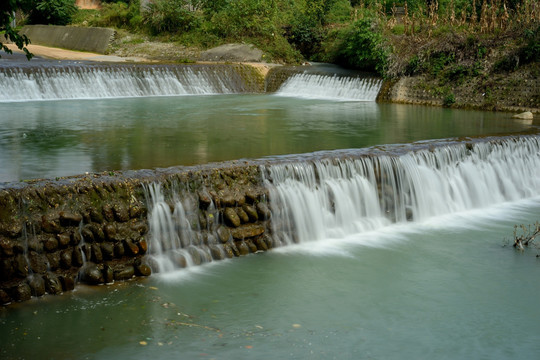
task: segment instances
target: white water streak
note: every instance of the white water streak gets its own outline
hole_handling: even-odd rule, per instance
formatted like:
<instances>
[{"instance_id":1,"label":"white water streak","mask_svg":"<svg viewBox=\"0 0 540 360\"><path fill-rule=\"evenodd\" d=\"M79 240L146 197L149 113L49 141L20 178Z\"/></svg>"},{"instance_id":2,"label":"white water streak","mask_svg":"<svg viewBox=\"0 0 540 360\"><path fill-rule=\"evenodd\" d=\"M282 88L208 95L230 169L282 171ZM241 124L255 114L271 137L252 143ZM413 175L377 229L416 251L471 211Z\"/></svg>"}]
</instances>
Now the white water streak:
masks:
<instances>
[{"instance_id":1,"label":"white water streak","mask_svg":"<svg viewBox=\"0 0 540 360\"><path fill-rule=\"evenodd\" d=\"M41 100L80 99L113 98L151 96L203 95L235 92L217 72L209 71L195 73L189 68L176 69L160 67L134 68L134 69L124 67L110 68L86 67L73 67L38 69L31 72L18 68L10 69L0 72L0 102Z\"/></svg>"},{"instance_id":2,"label":"white water streak","mask_svg":"<svg viewBox=\"0 0 540 360\"><path fill-rule=\"evenodd\" d=\"M212 235L208 235L205 243L201 243L199 223L193 224L188 220L188 212L192 211L195 206L185 199L184 203L178 199L170 199L174 204L174 210L172 210L164 195L160 184L152 183L146 189L149 198L147 201L149 205L149 251L152 258L151 265L156 272L163 273L169 273L179 268L192 266L213 261L209 245L223 252L222 246L215 239ZM197 228L198 232L193 230L193 225Z\"/></svg>"},{"instance_id":3,"label":"white water streak","mask_svg":"<svg viewBox=\"0 0 540 360\"><path fill-rule=\"evenodd\" d=\"M303 74L297 74L287 79L276 93L277 96L290 97L294 97L310 99L319 99L345 101L375 101L380 89L382 85L382 80L374 78L367 78L349 77L333 75L320 75L305 73Z\"/></svg>"},{"instance_id":4,"label":"white water streak","mask_svg":"<svg viewBox=\"0 0 540 360\"><path fill-rule=\"evenodd\" d=\"M477 143L471 152L464 144L411 153L398 157L384 156L356 159L332 160L287 164L273 165L267 169L273 215L274 232L284 239L286 243L341 238L353 234L379 229L394 222L422 221L432 217L461 212L529 198L540 195L540 143L537 137L503 141L496 143Z\"/></svg>"}]
</instances>

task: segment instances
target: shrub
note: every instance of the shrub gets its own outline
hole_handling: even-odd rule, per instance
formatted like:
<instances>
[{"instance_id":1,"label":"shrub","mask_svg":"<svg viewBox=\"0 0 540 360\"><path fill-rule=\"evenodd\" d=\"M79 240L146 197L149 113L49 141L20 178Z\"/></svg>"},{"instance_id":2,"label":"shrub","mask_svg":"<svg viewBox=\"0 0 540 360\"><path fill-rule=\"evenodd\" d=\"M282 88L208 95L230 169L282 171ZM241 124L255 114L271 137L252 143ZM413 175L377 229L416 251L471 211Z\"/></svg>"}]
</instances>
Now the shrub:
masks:
<instances>
[{"instance_id":1,"label":"shrub","mask_svg":"<svg viewBox=\"0 0 540 360\"><path fill-rule=\"evenodd\" d=\"M237 0L230 2L224 7L213 15L211 19L212 31L219 36L226 38L257 37L269 37L274 36L277 31L276 22L277 10L276 3L271 1Z\"/></svg>"},{"instance_id":2,"label":"shrub","mask_svg":"<svg viewBox=\"0 0 540 360\"><path fill-rule=\"evenodd\" d=\"M455 62L455 54L450 52L434 52L429 56L428 70L433 76L437 76L446 66Z\"/></svg>"},{"instance_id":3,"label":"shrub","mask_svg":"<svg viewBox=\"0 0 540 360\"><path fill-rule=\"evenodd\" d=\"M321 43L324 37L324 31L322 26L303 14L299 14L296 18L292 19L290 24L285 27L285 36L289 43L293 45L307 58L309 58L320 50Z\"/></svg>"},{"instance_id":4,"label":"shrub","mask_svg":"<svg viewBox=\"0 0 540 360\"><path fill-rule=\"evenodd\" d=\"M529 29L525 31L525 39L527 40L527 44L521 49L519 56L521 63L525 64L533 62L537 62L540 61L540 25L535 29Z\"/></svg>"},{"instance_id":5,"label":"shrub","mask_svg":"<svg viewBox=\"0 0 540 360\"><path fill-rule=\"evenodd\" d=\"M276 36L270 39L253 39L255 45L265 52L265 61L281 62L282 61L286 63L291 64L300 63L302 59L302 55L295 49L291 45L283 36Z\"/></svg>"},{"instance_id":6,"label":"shrub","mask_svg":"<svg viewBox=\"0 0 540 360\"><path fill-rule=\"evenodd\" d=\"M422 72L422 63L419 58L418 55L414 55L409 61L405 69L404 73L409 76L417 74Z\"/></svg>"},{"instance_id":7,"label":"shrub","mask_svg":"<svg viewBox=\"0 0 540 360\"><path fill-rule=\"evenodd\" d=\"M29 11L28 14L28 23L35 24L66 25L70 23L74 15L78 9L75 4L75 0L31 0L28 4Z\"/></svg>"},{"instance_id":8,"label":"shrub","mask_svg":"<svg viewBox=\"0 0 540 360\"><path fill-rule=\"evenodd\" d=\"M347 28L341 36L341 40L337 50L337 61L345 66L370 71L375 71L381 75L385 74L388 58L389 51L387 46L383 39L382 31L375 19L369 17L357 21Z\"/></svg>"},{"instance_id":9,"label":"shrub","mask_svg":"<svg viewBox=\"0 0 540 360\"><path fill-rule=\"evenodd\" d=\"M139 28L142 21L140 14L140 9L139 0L132 0L129 4L120 1L103 4L98 16L90 20L91 24L95 26L106 26L129 29L135 29Z\"/></svg>"},{"instance_id":10,"label":"shrub","mask_svg":"<svg viewBox=\"0 0 540 360\"><path fill-rule=\"evenodd\" d=\"M348 22L351 17L351 11L352 9L349 0L337 0L329 10L325 16L324 23L339 23Z\"/></svg>"},{"instance_id":11,"label":"shrub","mask_svg":"<svg viewBox=\"0 0 540 360\"><path fill-rule=\"evenodd\" d=\"M143 17L143 22L149 29L151 33L156 34L163 32L169 32L188 31L197 27L200 26L201 20L196 11L192 10L190 7L190 2L186 0L156 0L156 1L149 3Z\"/></svg>"}]
</instances>

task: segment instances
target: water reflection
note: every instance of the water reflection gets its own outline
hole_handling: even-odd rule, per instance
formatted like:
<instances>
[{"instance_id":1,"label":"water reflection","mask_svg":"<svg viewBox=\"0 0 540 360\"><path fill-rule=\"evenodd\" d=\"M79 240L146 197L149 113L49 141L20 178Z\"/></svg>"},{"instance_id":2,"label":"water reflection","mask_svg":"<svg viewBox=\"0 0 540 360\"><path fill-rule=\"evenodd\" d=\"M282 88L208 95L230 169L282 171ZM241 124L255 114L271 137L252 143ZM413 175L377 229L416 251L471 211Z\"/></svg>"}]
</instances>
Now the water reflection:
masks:
<instances>
[{"instance_id":1,"label":"water reflection","mask_svg":"<svg viewBox=\"0 0 540 360\"><path fill-rule=\"evenodd\" d=\"M367 102L339 102L286 98L268 95L220 95L72 101L56 101L0 104L0 182L42 177L51 178L90 172L188 165L227 160L348 148L356 148L389 143L402 143L426 139L506 133L521 131L531 125L512 121L506 114Z\"/></svg>"}]
</instances>

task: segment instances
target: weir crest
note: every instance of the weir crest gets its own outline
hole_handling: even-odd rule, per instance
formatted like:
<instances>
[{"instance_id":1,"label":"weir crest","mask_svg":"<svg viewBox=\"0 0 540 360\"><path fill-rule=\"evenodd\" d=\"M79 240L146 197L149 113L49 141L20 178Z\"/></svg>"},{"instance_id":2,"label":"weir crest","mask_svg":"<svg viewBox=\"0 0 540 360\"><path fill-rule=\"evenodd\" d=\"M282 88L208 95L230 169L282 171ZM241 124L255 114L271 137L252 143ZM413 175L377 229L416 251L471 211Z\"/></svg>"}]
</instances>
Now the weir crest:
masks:
<instances>
[{"instance_id":1,"label":"weir crest","mask_svg":"<svg viewBox=\"0 0 540 360\"><path fill-rule=\"evenodd\" d=\"M0 68L0 82L3 86L0 90L0 102L47 100L90 99L154 96L204 95L241 93L248 92L257 92L259 87L256 71L251 67L239 65L214 65L210 66L200 65L181 66L163 65L111 65L73 64L61 66L43 67L17 66Z\"/></svg>"}]
</instances>

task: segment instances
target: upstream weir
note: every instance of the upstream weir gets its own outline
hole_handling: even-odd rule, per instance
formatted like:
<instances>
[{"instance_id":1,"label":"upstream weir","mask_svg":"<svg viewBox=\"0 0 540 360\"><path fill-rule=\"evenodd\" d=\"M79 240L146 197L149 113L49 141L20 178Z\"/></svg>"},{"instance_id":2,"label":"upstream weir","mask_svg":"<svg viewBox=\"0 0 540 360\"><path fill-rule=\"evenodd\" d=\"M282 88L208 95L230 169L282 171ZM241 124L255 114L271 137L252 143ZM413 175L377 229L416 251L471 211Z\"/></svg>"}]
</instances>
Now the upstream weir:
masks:
<instances>
[{"instance_id":1,"label":"upstream weir","mask_svg":"<svg viewBox=\"0 0 540 360\"><path fill-rule=\"evenodd\" d=\"M152 272L166 272L228 258L246 255L286 245L337 238L382 228L396 222L422 221L431 217L540 196L540 138L534 134L501 138L481 138L464 141L436 141L354 150L346 150L290 156L275 160L257 160L155 170L129 171L113 175L95 174L58 180L3 184L0 193L0 263L1 267L0 296L2 303L25 300L31 297L71 290L78 281L96 284L148 275Z\"/></svg>"},{"instance_id":2,"label":"upstream weir","mask_svg":"<svg viewBox=\"0 0 540 360\"><path fill-rule=\"evenodd\" d=\"M206 95L260 92L263 81L260 74L253 67L241 65L189 65L184 66L154 65L113 65L68 63L61 66L20 66L0 67L0 82L3 86L0 90L0 102L83 99L89 99L155 96Z\"/></svg>"},{"instance_id":3,"label":"upstream weir","mask_svg":"<svg viewBox=\"0 0 540 360\"><path fill-rule=\"evenodd\" d=\"M345 101L375 101L383 81L369 74L342 70L333 66L276 67L270 70L266 77L254 67L248 65L230 64L192 64L188 65L102 64L87 62L65 62L58 64L38 61L35 65L26 63L11 64L5 65L0 62L0 102L87 99L105 99L135 97L262 93L275 93L280 96L301 96L308 99L323 99ZM299 94L296 90L300 88L304 90Z\"/></svg>"}]
</instances>

